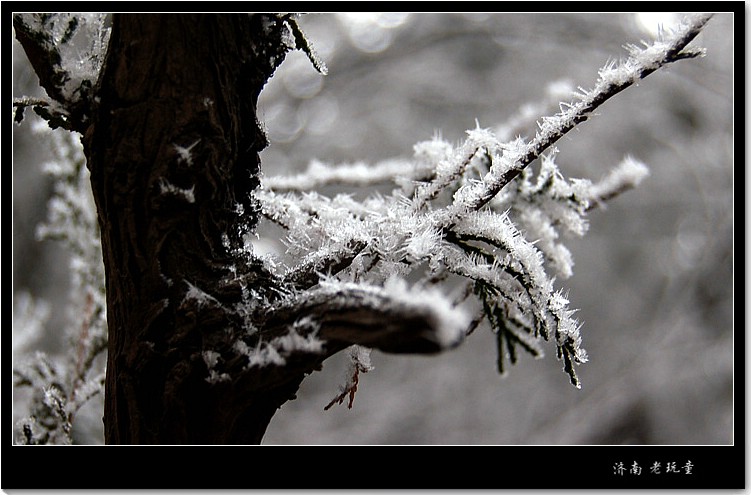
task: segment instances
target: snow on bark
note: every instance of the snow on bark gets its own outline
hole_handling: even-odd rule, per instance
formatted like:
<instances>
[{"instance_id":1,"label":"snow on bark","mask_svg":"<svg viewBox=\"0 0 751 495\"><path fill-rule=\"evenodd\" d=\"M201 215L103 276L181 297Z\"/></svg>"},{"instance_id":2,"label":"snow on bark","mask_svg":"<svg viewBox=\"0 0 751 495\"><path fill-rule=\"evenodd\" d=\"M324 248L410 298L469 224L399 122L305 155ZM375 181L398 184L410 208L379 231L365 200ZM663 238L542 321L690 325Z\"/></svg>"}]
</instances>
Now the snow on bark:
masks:
<instances>
[{"instance_id":1,"label":"snow on bark","mask_svg":"<svg viewBox=\"0 0 751 495\"><path fill-rule=\"evenodd\" d=\"M264 216L287 230L285 259L267 255L262 261L247 248L241 260L265 266L269 288L260 295L237 277L239 263L230 267L241 300L229 306L189 281L181 303L236 319L240 330L229 348L213 349L208 342L199 354L208 371L207 382L215 386L234 378L228 363L240 355L244 369L286 366L294 357L313 356L309 363L325 358L330 350L349 348L350 365L341 392L326 408L348 397L351 408L361 372L371 371L370 351L430 353L453 349L484 319L497 337L499 371L504 372L504 355L515 363L517 345L536 357L543 356L542 341L551 341L573 385L581 386L573 366L589 359L582 346L581 327L563 292L555 289L553 274L566 278L573 274L573 259L562 241L562 234L582 235L587 231L586 211L637 185L648 173L645 166L629 156L601 182L564 178L555 162L557 150L552 146L571 129L592 117L602 103L668 63L702 55L703 51L685 49L711 15L689 15L679 28L642 48L628 44L629 58L619 63L610 61L599 72L594 87L574 94L555 115L540 118L534 139L512 138L515 129L537 115L548 103L524 108L494 132L476 125L461 142L452 145L438 136L414 145L411 159L389 159L370 165L360 162L335 166L313 160L306 171L293 177L266 177L247 203L258 204ZM16 122L23 118L23 109L30 106L53 127L84 130L91 102L89 91L98 75L108 34L103 15L17 14L13 18L17 34L52 101L25 97L14 102ZM52 424L46 433L32 417L19 426L29 443L42 433L68 443L72 415L84 400L102 389L102 375L87 374L105 339L103 297L99 290L87 292L85 325L78 337L82 351L73 367L85 370L76 374L39 355L34 366L16 370L16 381L34 383L43 392L37 400ZM48 169L68 183L50 203L50 223L39 232L67 238L82 260L99 246L96 231L96 218L86 213L91 201L78 187L85 176L81 163L70 169L64 161ZM271 75L291 47L303 50L320 73L327 72L291 14L261 14L261 28L269 32L268 45L252 45L265 75ZM366 187L378 184L393 185L393 192L359 200L341 193L331 198L312 190L326 186ZM163 178L158 181L159 191L195 204L195 187L179 187ZM176 162L192 167L197 140L186 146L172 143ZM100 264L89 273L79 266L83 286L90 289L101 274ZM88 53L78 53L69 42L83 32L91 44ZM444 287L457 282L470 290L457 300ZM550 87L549 93L572 95L568 83ZM240 202L235 211L240 222L252 220ZM540 169L536 175L527 167L540 158ZM208 96L201 101L207 110L216 104ZM225 230L223 246L229 251L229 236ZM59 386L61 375L74 378ZM71 156L69 162L81 162L80 156ZM168 287L173 282L159 272Z\"/></svg>"}]
</instances>

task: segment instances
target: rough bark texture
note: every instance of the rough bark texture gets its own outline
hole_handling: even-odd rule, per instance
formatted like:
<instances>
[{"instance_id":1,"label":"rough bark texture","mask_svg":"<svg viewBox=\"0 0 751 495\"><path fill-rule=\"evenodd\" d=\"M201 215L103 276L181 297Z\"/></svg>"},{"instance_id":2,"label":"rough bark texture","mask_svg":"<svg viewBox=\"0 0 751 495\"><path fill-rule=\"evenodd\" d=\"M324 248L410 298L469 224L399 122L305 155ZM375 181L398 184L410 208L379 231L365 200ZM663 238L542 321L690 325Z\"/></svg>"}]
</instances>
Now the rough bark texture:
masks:
<instances>
[{"instance_id":1,"label":"rough bark texture","mask_svg":"<svg viewBox=\"0 0 751 495\"><path fill-rule=\"evenodd\" d=\"M259 443L274 411L295 392L304 373L292 373L260 394L255 384L268 388L269 382L254 376L215 386L207 383L208 371L201 352L230 346L240 328L224 308L240 301L237 278L261 288L270 279L259 264L241 263L234 251L241 245L244 231L238 222L238 208L242 208L245 229L254 227L258 214L248 194L258 185L259 153L267 144L256 118L257 96L286 51L280 40L282 25L269 15L115 15L110 46L96 92L96 109L84 140L100 222L107 283L109 342L104 421L106 443ZM217 304L206 304L185 296L192 285L211 295Z\"/></svg>"},{"instance_id":2,"label":"rough bark texture","mask_svg":"<svg viewBox=\"0 0 751 495\"><path fill-rule=\"evenodd\" d=\"M115 15L108 53L91 101L91 119L83 139L100 224L106 279L109 342L104 415L106 443L210 444L259 443L275 411L295 394L302 380L329 356L355 343L390 352L436 353L456 344L436 338L441 326L430 311L421 311L352 289L330 297L323 293L299 294L318 280L315 270L288 281L267 271L261 262L243 250L243 237L254 229L260 212L250 193L259 185L259 152L268 144L255 115L258 94L290 48L283 37L295 20L279 15L139 15ZM269 350L274 359L254 363L248 355ZM333 273L344 267L334 264L310 269Z\"/></svg>"}]
</instances>

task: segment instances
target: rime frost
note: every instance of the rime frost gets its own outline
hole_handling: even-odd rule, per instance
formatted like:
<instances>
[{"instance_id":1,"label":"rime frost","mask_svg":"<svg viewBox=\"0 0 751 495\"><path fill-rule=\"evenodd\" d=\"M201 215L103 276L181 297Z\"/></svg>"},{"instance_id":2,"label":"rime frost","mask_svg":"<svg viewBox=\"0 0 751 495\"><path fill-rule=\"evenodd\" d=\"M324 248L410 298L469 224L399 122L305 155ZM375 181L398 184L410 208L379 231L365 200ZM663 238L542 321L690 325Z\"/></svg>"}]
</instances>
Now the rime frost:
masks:
<instances>
[{"instance_id":1,"label":"rime frost","mask_svg":"<svg viewBox=\"0 0 751 495\"><path fill-rule=\"evenodd\" d=\"M192 284L186 280L183 280L188 287L183 300L183 303L187 301L193 301L199 308L205 306L210 305L221 306L221 303L214 297Z\"/></svg>"},{"instance_id":2,"label":"rime frost","mask_svg":"<svg viewBox=\"0 0 751 495\"><path fill-rule=\"evenodd\" d=\"M573 99L559 104L556 115L539 118L537 134L530 140L512 135L523 124L533 120L538 109L553 107L551 100L522 109L494 132L477 124L460 143L452 144L438 136L414 146L412 160L389 160L369 165L358 163L337 167L313 160L306 171L293 177L265 177L262 188L254 193L268 219L287 230L286 253L276 265L288 266L279 277L303 291L286 302L303 305L326 297L331 308L347 306L342 294L362 305L378 305L385 309L401 305L400 314L430 313L435 336L444 348L453 346L483 318L497 337L500 372L505 373L505 359L516 362L518 347L540 358L544 341L552 341L565 370L575 387L580 385L573 366L587 361L580 333L581 326L562 291L554 287L556 278L566 279L573 274L574 260L564 244L565 236L583 236L588 229L586 212L638 184L648 174L645 166L630 156L600 182L565 178L558 168L555 141L588 118L603 102L665 64L701 53L683 49L709 17L693 16L678 31L642 48L628 46L629 58L618 63L610 61L600 71L594 89L575 92L568 82L550 86L549 94ZM327 197L312 190L324 186L356 187L391 183L393 192L357 200L345 193ZM463 279L470 285L469 296L455 302L432 287L451 280L455 283ZM359 365L348 372L350 378L332 404L355 394ZM529 165L537 159L541 162L536 174Z\"/></svg>"},{"instance_id":3,"label":"rime frost","mask_svg":"<svg viewBox=\"0 0 751 495\"><path fill-rule=\"evenodd\" d=\"M63 358L38 352L26 359L16 360L14 364L14 387L30 387L33 391L29 406L30 416L19 421L15 441L28 444L45 443L70 444L72 424L80 407L103 391L104 375L103 357L107 342L106 310L104 288L104 270L96 210L91 192L89 175L78 134L73 132L54 131L40 125L35 131L45 133L52 139L54 159L43 167L45 172L55 179L53 193L48 205L48 219L36 229L39 239L53 239L61 242L70 255L71 290L64 329L70 348L75 350ZM14 351L30 344L43 330L49 316L49 304L21 296L16 301L14 316Z\"/></svg>"},{"instance_id":4,"label":"rime frost","mask_svg":"<svg viewBox=\"0 0 751 495\"><path fill-rule=\"evenodd\" d=\"M630 156L626 156L623 161L602 180L592 186L589 192L591 201L596 202L603 201L618 194L623 191L638 186L643 179L649 175L649 170L646 165Z\"/></svg>"},{"instance_id":5,"label":"rime frost","mask_svg":"<svg viewBox=\"0 0 751 495\"><path fill-rule=\"evenodd\" d=\"M275 366L283 367L302 355L325 359L330 335L349 345L353 340L392 352L433 352L454 348L483 321L496 339L499 373L507 373L506 362L517 363L519 348L538 359L550 343L573 385L580 386L574 366L587 361L578 321L566 295L554 282L572 276L574 261L563 240L588 232L587 212L636 185L649 173L644 165L629 156L601 181L565 178L558 167L555 143L578 124L592 118L601 103L670 62L703 54L686 47L710 16L689 15L682 26L651 44L627 45L627 59L607 62L590 90L564 83L551 84L545 101L523 106L506 122L489 129L476 124L459 143L449 143L439 135L413 146L411 158L334 165L313 160L305 171L292 177L266 177L250 199L268 220L286 230L284 255L257 256L250 245L233 251L229 232L220 239L225 250L236 256L228 270L227 292L235 291L236 300L226 306L216 297L185 279L181 304L203 311L221 311L236 327L226 329L230 344L217 349L207 340L194 356L206 365L208 383L218 386L235 378L230 363L265 373ZM78 407L103 389L104 375L96 363L106 345L103 272L97 222L81 148L67 137L58 142L58 160L45 168L57 181L46 224L38 229L39 237L62 239L71 250L74 292L81 296L72 309L83 315L69 332L78 352L68 363L40 354L13 369L15 386L33 386L32 415L18 423L17 440L27 443L71 443L71 424ZM50 102L24 97L13 104L20 110L30 105L52 125L62 126L96 79L108 34L103 15L22 15L23 28L39 35L40 46L59 56L58 91ZM321 73L327 72L291 14L275 14L262 17L270 40L278 30L284 46L253 47L273 71L289 48L302 49ZM369 346L350 345L346 381L328 407L349 397L350 408L362 373L372 370ZM30 332L27 340L14 340L14 347L27 345L46 317L43 304L19 299L19 320ZM351 188L377 185L392 186L391 192L363 197L341 192L330 197L314 190L324 187ZM158 192L194 204L195 186L185 189L161 177ZM193 166L199 139L188 145L172 144L177 166ZM519 129L536 120L538 129L531 139L516 136ZM553 99L565 98L554 115L540 117ZM85 32L90 51L80 54L77 33ZM262 284L241 277L260 271L269 278ZM238 202L234 210L240 222L251 216ZM242 270L241 262L256 263L252 270ZM274 321L276 315L292 315L290 320ZM208 107L214 103L205 97L201 102ZM166 286L175 285L162 274Z\"/></svg>"},{"instance_id":6,"label":"rime frost","mask_svg":"<svg viewBox=\"0 0 751 495\"><path fill-rule=\"evenodd\" d=\"M181 188L176 186L165 179L161 178L159 182L160 192L163 194L174 195L179 196L189 203L195 203L195 194L194 196L195 185L190 188L191 189Z\"/></svg>"},{"instance_id":7,"label":"rime frost","mask_svg":"<svg viewBox=\"0 0 751 495\"><path fill-rule=\"evenodd\" d=\"M103 61L109 38L110 29L107 25L107 14L99 13L66 13L50 14L46 13L36 14L28 13L24 14L16 14L26 30L32 34L40 48L53 54L49 59L57 63L52 69L57 72L56 82L60 85L56 88L64 100L58 103L73 103L86 94L87 88L91 88L96 80Z\"/></svg>"},{"instance_id":8,"label":"rime frost","mask_svg":"<svg viewBox=\"0 0 751 495\"><path fill-rule=\"evenodd\" d=\"M405 167L409 166L409 162L398 160L386 161L375 166L362 162L351 164L344 164L334 167L317 160L312 160L306 171L300 174L292 176L275 176L266 178L266 186L276 191L303 191L330 185L366 186L394 180Z\"/></svg>"},{"instance_id":9,"label":"rime frost","mask_svg":"<svg viewBox=\"0 0 751 495\"><path fill-rule=\"evenodd\" d=\"M218 352L209 350L202 352L202 357L209 371L209 375L206 379L207 382L213 384L231 380L229 373L220 373L215 369L217 366L221 358L221 354Z\"/></svg>"},{"instance_id":10,"label":"rime frost","mask_svg":"<svg viewBox=\"0 0 751 495\"><path fill-rule=\"evenodd\" d=\"M297 333L296 326L305 326L311 322L300 321L287 334L273 339L268 342L261 341L256 345L252 347L240 340L235 343L235 351L248 358L246 368L274 366L285 366L286 358L294 353L303 353L318 354L322 352L323 342L316 336L315 332L304 335Z\"/></svg>"},{"instance_id":11,"label":"rime frost","mask_svg":"<svg viewBox=\"0 0 751 495\"><path fill-rule=\"evenodd\" d=\"M192 150L194 147L200 143L200 139L198 139L190 145L186 147L181 146L173 143L173 147L178 155L178 161L186 163L189 167L193 165ZM210 101L208 98L204 100L204 104L207 105L206 100Z\"/></svg>"}]
</instances>

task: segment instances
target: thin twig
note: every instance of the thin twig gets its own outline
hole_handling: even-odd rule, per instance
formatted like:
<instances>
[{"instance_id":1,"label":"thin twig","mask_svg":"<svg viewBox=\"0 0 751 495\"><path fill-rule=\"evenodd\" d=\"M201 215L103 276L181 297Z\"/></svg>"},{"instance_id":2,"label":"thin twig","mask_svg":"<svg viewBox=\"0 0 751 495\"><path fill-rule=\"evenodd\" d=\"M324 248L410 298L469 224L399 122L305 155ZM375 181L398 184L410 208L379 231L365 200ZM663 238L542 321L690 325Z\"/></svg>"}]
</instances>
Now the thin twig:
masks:
<instances>
[{"instance_id":1,"label":"thin twig","mask_svg":"<svg viewBox=\"0 0 751 495\"><path fill-rule=\"evenodd\" d=\"M697 36L712 15L698 16L671 40L667 42L669 47L661 51L655 49L655 54L641 52L652 57L629 58L622 66L632 64L633 70L629 73L620 74L618 78L600 78L594 89L581 96L581 101L568 105L567 110L551 118L544 120L540 131L532 141L521 148L517 153L494 164L486 179L476 187L468 197L459 204L452 205L452 210L447 224L452 227L467 210L479 210L501 191L510 182L545 151L576 126L590 118L595 110L614 96L665 65L680 60L697 56L699 52L681 52ZM502 168L494 172L493 168Z\"/></svg>"}]
</instances>

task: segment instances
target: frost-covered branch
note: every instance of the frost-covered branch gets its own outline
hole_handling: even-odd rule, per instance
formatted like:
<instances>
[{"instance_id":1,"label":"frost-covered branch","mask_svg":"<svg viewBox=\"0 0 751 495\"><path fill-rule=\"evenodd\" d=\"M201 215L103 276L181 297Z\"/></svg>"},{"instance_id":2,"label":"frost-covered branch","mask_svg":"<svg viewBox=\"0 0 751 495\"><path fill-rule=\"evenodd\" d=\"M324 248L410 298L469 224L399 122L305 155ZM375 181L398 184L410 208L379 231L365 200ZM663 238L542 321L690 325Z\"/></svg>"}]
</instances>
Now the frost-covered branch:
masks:
<instances>
[{"instance_id":1,"label":"frost-covered branch","mask_svg":"<svg viewBox=\"0 0 751 495\"><path fill-rule=\"evenodd\" d=\"M350 266L355 257L362 252L367 245L367 243L353 239L339 250L333 250L330 248L323 248L306 256L303 260L287 271L284 275L283 281L299 289L307 289L317 284L320 278L320 274L324 274L333 275Z\"/></svg>"},{"instance_id":2,"label":"frost-covered branch","mask_svg":"<svg viewBox=\"0 0 751 495\"><path fill-rule=\"evenodd\" d=\"M479 182L465 192L455 206L452 216L456 218L469 210L477 210L486 204L525 168L573 128L591 117L594 111L611 98L665 65L684 59L704 55L702 50L684 50L711 18L711 14L696 14L688 17L672 36L641 48L634 45L627 45L631 57L620 63L612 62L600 70L599 77L593 89L588 91L581 89L576 101L562 105L562 111L555 116L543 118L539 125L540 129L533 140L528 143L519 142L511 149L506 149L502 155L494 155L489 173Z\"/></svg>"},{"instance_id":3,"label":"frost-covered branch","mask_svg":"<svg viewBox=\"0 0 751 495\"><path fill-rule=\"evenodd\" d=\"M454 308L450 300L436 289L421 289L407 286L406 282L396 277L386 281L383 286L342 282L332 279L322 280L317 287L285 301L273 308L271 319L267 323L267 327L282 327L303 317L311 319L316 325L321 339L347 347L355 344L394 353L433 353L452 348L462 341L470 321L468 314L461 308Z\"/></svg>"},{"instance_id":4,"label":"frost-covered branch","mask_svg":"<svg viewBox=\"0 0 751 495\"><path fill-rule=\"evenodd\" d=\"M564 235L583 235L587 230L586 212L636 185L647 174L644 166L630 157L601 182L565 178L558 168L555 142L589 117L606 101L661 67L703 53L685 48L711 16L695 15L674 34L644 48L628 46L629 59L603 67L592 91L582 90L554 116L542 118L534 139L512 138L512 131L530 119L529 107L495 133L478 125L456 146L437 136L414 146L412 158L336 167L313 161L305 172L292 177L266 177L258 189L253 175L247 187L224 187L218 175L209 181L220 211L206 207L199 181L182 186L163 177L151 180L156 194L205 208L199 218L198 249L187 248L183 261L205 260L206 264L180 280L183 265L173 266L168 277L160 270L188 238L182 227L195 224L182 215L155 244L165 249L163 258L136 249L132 257L156 260L149 266L159 268L142 288L156 291L147 307L148 332L136 317L138 338L176 331L161 342L141 341L111 362L118 366L143 359L143 369L163 369L159 354L179 355L164 374L165 417L174 417L204 398L222 396L228 403L259 392L270 412L292 396L301 379L331 354L349 348L350 367L340 392L326 407L354 399L361 373L371 370L370 348L393 353L436 353L454 348L483 322L495 335L500 373L518 360L520 350L539 358L550 344L573 385L581 387L575 367L588 359L567 293L555 287L557 277L565 279L573 274L573 258L563 243ZM15 386L34 387L29 416L19 424L18 439L27 443L71 442L74 416L81 405L102 390L103 378L98 360L107 341L98 223L88 191L88 175L80 149L63 140L59 163L48 168L57 180L47 225L40 228L40 236L62 239L73 253L73 309L77 317L69 329L73 351L66 361L39 354L14 370ZM80 27L78 16L14 15L16 33L51 100L23 98L14 102L18 122L28 106L54 126L84 131L92 103L90 91L99 71L95 60L79 71L67 46ZM252 18L265 34L252 49L264 83L292 47L302 50L321 73L326 71L291 14L265 14ZM246 239L257 223L255 204L263 216L286 230L284 256L256 257ZM187 172L201 170L208 138L195 136L156 146ZM392 185L393 191L360 199L353 195L326 196L313 190L327 186L367 187ZM139 134L118 152L126 155L143 144ZM252 158L263 138L260 129L243 158ZM256 123L254 99L240 118ZM100 16L95 41L107 40ZM141 192L112 189L133 201ZM230 389L238 395L203 395L204 387L212 393ZM150 156L138 161L147 172L154 162ZM134 221L126 219L117 226L127 232ZM123 298L138 290L122 284ZM176 397L187 389L200 391L195 396ZM205 374L196 388L196 369ZM220 416L234 425L239 416ZM215 212L221 219L211 226ZM107 386L120 386L116 378Z\"/></svg>"},{"instance_id":5,"label":"frost-covered branch","mask_svg":"<svg viewBox=\"0 0 751 495\"><path fill-rule=\"evenodd\" d=\"M53 129L59 127L84 133L91 105L92 89L96 81L109 35L109 28L105 27L106 14L86 14L18 13L13 15L13 24L16 38L22 46L40 82L41 86L53 101L25 98L14 100L16 122L21 122L24 108L31 106L34 111L48 122ZM89 51L80 50L81 37L89 44Z\"/></svg>"},{"instance_id":6,"label":"frost-covered branch","mask_svg":"<svg viewBox=\"0 0 751 495\"><path fill-rule=\"evenodd\" d=\"M107 343L107 334L103 268L99 229L89 183L89 176L78 135L70 132L52 131L47 126L39 126L38 131L46 134L52 139L54 160L44 165L45 171L55 180L54 193L48 204L48 219L38 227L37 234L40 239L53 239L61 242L70 255L71 280L69 318L66 330L70 352L59 358L37 353L26 359L19 359L14 369L15 387L31 387L32 395L28 416L18 424L18 440L27 443L72 443L72 429L76 413L80 407L103 391L104 373L103 358ZM36 332L41 331L41 322L20 324L20 338L30 338Z\"/></svg>"},{"instance_id":7,"label":"frost-covered branch","mask_svg":"<svg viewBox=\"0 0 751 495\"><path fill-rule=\"evenodd\" d=\"M14 14L13 19L13 25L15 29L16 37L24 49L32 66L39 77L40 84L51 98L61 103L67 103L67 98L64 91L65 85L70 79L70 75L62 66L62 58L57 43L53 36L53 30L51 25L56 20L54 14ZM66 20L65 33L60 40L70 40L69 33L75 30L78 22L74 16Z\"/></svg>"},{"instance_id":8,"label":"frost-covered branch","mask_svg":"<svg viewBox=\"0 0 751 495\"><path fill-rule=\"evenodd\" d=\"M49 123L50 127L54 129L59 127L66 128L70 126L69 120L70 116L67 110L56 101L54 100L49 101L41 98L24 97L13 100L14 114L14 122L21 123L24 117L24 112L26 108L30 107L41 117Z\"/></svg>"},{"instance_id":9,"label":"frost-covered branch","mask_svg":"<svg viewBox=\"0 0 751 495\"><path fill-rule=\"evenodd\" d=\"M253 297L235 309L236 315L248 314L245 329L230 348L204 348L201 354L208 371L206 381L212 384L233 383L255 373L283 381L293 369L307 372L329 356L348 347L352 362L340 394L326 409L350 396L350 405L356 391L359 373L372 369L369 358L370 348L387 352L432 354L450 349L460 344L475 322L464 308L455 306L449 297L436 288L409 287L405 281L395 277L380 285L346 282L331 277L320 280L316 287L292 293L280 294L276 299L261 301ZM193 299L210 302L211 298L191 287L187 293ZM213 304L207 311L228 311Z\"/></svg>"},{"instance_id":10,"label":"frost-covered branch","mask_svg":"<svg viewBox=\"0 0 751 495\"><path fill-rule=\"evenodd\" d=\"M600 182L593 184L590 190L590 203L587 209L591 209L627 191L636 187L649 173L648 168L641 162L630 156L626 156L623 161L604 178Z\"/></svg>"},{"instance_id":11,"label":"frost-covered branch","mask_svg":"<svg viewBox=\"0 0 751 495\"><path fill-rule=\"evenodd\" d=\"M295 191L310 191L327 186L336 185L354 187L365 187L392 182L403 178L405 168L411 168L411 163L401 160L389 160L372 165L361 162L350 164L341 164L333 167L317 160L312 160L305 172L290 176L276 176L264 177L263 186L268 189L276 192Z\"/></svg>"},{"instance_id":12,"label":"frost-covered branch","mask_svg":"<svg viewBox=\"0 0 751 495\"><path fill-rule=\"evenodd\" d=\"M284 20L293 36L295 48L304 52L316 70L323 75L328 74L328 69L325 63L318 55L312 44L307 38L297 22L296 18L296 14L281 14L280 17Z\"/></svg>"},{"instance_id":13,"label":"frost-covered branch","mask_svg":"<svg viewBox=\"0 0 751 495\"><path fill-rule=\"evenodd\" d=\"M710 16L690 16L685 25L674 34L644 48L628 47L630 57L618 65L610 63L601 71L593 89L576 94L574 103L561 104L561 113L541 119L536 137L528 142L521 138L508 140L508 126L500 128L504 138L479 126L467 132L467 138L455 146L438 137L415 145L412 160L382 162L372 166L361 164L333 167L314 161L302 175L264 179L264 188L255 193L267 217L289 231L285 241L291 266L279 276L301 293L291 300L296 312L315 315L322 324L320 337L400 353L380 340L412 339L404 327L421 328L414 315L427 321L425 310L439 306L409 306L388 296L397 293L403 302L427 300L417 291L461 278L470 290L453 309L467 315L451 334L462 338L485 319L497 337L499 371L506 373L505 361L516 362L519 348L538 358L543 355L542 341L551 341L573 385L580 386L574 365L588 361L581 343L580 326L564 292L554 287L555 277L566 278L573 274L573 258L563 242L563 235L584 235L588 228L585 213L633 187L648 174L645 166L629 156L601 182L564 178L557 165L554 143L577 125L587 120L605 101L664 65L703 53L685 49ZM391 194L358 201L346 194L329 198L310 190L324 185L366 186L387 183L395 185ZM358 372L349 372L348 381L333 403L341 403L357 386ZM417 275L421 281L412 287L412 296L405 295L406 278ZM530 119L527 112L512 119L511 126ZM527 166L540 158L540 167L536 175Z\"/></svg>"}]
</instances>

